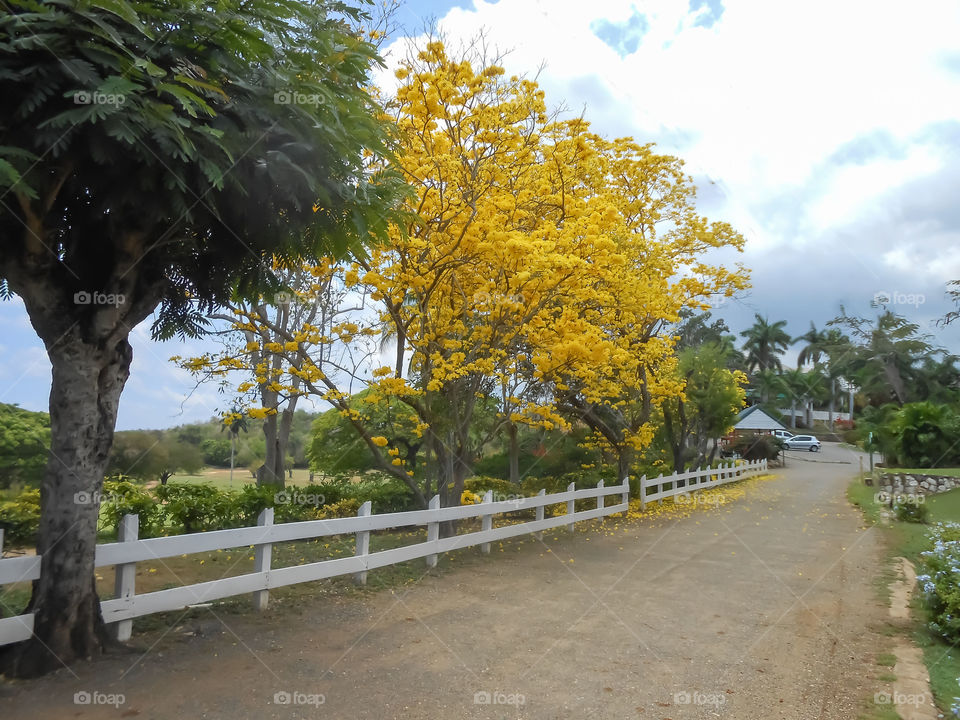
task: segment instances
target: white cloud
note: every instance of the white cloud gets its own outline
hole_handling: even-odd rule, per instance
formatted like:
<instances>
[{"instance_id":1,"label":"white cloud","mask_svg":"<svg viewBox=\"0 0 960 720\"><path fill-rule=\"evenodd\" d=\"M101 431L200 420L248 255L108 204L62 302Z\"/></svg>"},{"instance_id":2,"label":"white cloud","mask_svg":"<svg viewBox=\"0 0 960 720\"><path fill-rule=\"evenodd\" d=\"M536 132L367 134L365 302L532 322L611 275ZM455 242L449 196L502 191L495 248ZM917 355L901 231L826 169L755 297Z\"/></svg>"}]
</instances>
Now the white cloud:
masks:
<instances>
[{"instance_id":1,"label":"white cloud","mask_svg":"<svg viewBox=\"0 0 960 720\"><path fill-rule=\"evenodd\" d=\"M541 79L551 103L564 102L574 110L594 99L586 114L598 131L616 136L627 125L638 139L661 138L663 149L684 156L692 172L720 180L728 193L727 218L756 230L748 233L761 247L786 241L750 215L754 208L799 190L809 183L819 165L841 146L859 136L880 129L904 143L931 123L960 118L960 78L947 70L943 58L953 51L960 24L960 5L952 0L932 0L909 6L884 2L819 0L789 5L761 0L724 0L724 13L710 28L697 26L686 2L670 0L592 2L588 3L505 0L492 4L476 0L473 10L452 9L440 22L450 39L470 39L482 26L499 48L513 50L505 62L511 72L532 71L546 62ZM873 195L900 183L899 170L913 177L935 169L927 157L919 156L899 165L883 159L830 179L837 192L826 194L808 209L813 227L855 219ZM643 14L649 27L636 52L622 58L593 34L589 25L596 20L623 21L635 10ZM614 100L607 108L599 99L609 94ZM665 137L682 138L676 148Z\"/></svg>"},{"instance_id":2,"label":"white cloud","mask_svg":"<svg viewBox=\"0 0 960 720\"><path fill-rule=\"evenodd\" d=\"M851 222L865 215L882 216L887 212L884 203L890 190L901 187L911 181L933 174L943 166L942 159L929 147L916 147L906 156L900 159L880 158L866 164L849 165L838 168L821 187L819 197L815 197L810 204L808 211L813 228L819 233L842 224Z\"/></svg>"}]
</instances>

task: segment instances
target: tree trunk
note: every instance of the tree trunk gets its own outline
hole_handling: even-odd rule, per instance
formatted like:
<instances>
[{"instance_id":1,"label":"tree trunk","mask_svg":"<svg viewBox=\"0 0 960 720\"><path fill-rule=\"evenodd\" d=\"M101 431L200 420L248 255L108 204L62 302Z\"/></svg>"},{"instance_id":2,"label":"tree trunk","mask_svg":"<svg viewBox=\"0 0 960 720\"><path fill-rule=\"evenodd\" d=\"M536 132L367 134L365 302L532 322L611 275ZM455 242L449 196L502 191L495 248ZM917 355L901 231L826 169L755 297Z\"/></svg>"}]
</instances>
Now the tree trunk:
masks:
<instances>
[{"instance_id":1,"label":"tree trunk","mask_svg":"<svg viewBox=\"0 0 960 720\"><path fill-rule=\"evenodd\" d=\"M448 444L438 443L434 450L436 458L437 478L437 493L440 497L440 503L441 507L459 506L466 478L469 472L470 455L466 443L454 443L452 434L448 434ZM450 537L456 534L457 521L449 521L440 524L440 537Z\"/></svg>"},{"instance_id":2,"label":"tree trunk","mask_svg":"<svg viewBox=\"0 0 960 720\"><path fill-rule=\"evenodd\" d=\"M268 485L283 488L285 484L284 462L285 458L286 443L278 426L277 415L269 415L264 419L263 430L265 438L266 456L264 463L257 471L257 486L263 486Z\"/></svg>"},{"instance_id":3,"label":"tree trunk","mask_svg":"<svg viewBox=\"0 0 960 720\"><path fill-rule=\"evenodd\" d=\"M718 451L719 445L719 440L715 437L712 442L712 447L708 459L708 465L712 466L716 457Z\"/></svg>"},{"instance_id":4,"label":"tree trunk","mask_svg":"<svg viewBox=\"0 0 960 720\"><path fill-rule=\"evenodd\" d=\"M509 440L509 482L516 484L520 484L519 461L519 453L518 430L517 424L512 422L507 425Z\"/></svg>"},{"instance_id":5,"label":"tree trunk","mask_svg":"<svg viewBox=\"0 0 960 720\"><path fill-rule=\"evenodd\" d=\"M796 429L796 400L792 398L791 403L791 429Z\"/></svg>"},{"instance_id":6,"label":"tree trunk","mask_svg":"<svg viewBox=\"0 0 960 720\"><path fill-rule=\"evenodd\" d=\"M27 611L35 614L34 635L14 650L7 673L21 677L34 677L59 668L74 660L99 655L108 641L96 591L94 565L100 490L112 443L120 396L128 376L133 351L125 338L106 348L85 342L78 329L73 329L47 348L52 365L52 383L50 397L51 444L50 455L41 487L42 512L37 553L44 559L41 578L33 582L33 593Z\"/></svg>"},{"instance_id":7,"label":"tree trunk","mask_svg":"<svg viewBox=\"0 0 960 720\"><path fill-rule=\"evenodd\" d=\"M674 423L672 406L665 402L663 406L664 429L673 459L673 470L679 473L684 471L684 455L687 433L683 401L677 399L678 413L677 423Z\"/></svg>"},{"instance_id":8,"label":"tree trunk","mask_svg":"<svg viewBox=\"0 0 960 720\"><path fill-rule=\"evenodd\" d=\"M617 448L617 453L618 469L617 482L620 483L629 476L632 463L632 448L631 448L624 445Z\"/></svg>"},{"instance_id":9,"label":"tree trunk","mask_svg":"<svg viewBox=\"0 0 960 720\"><path fill-rule=\"evenodd\" d=\"M286 471L285 467L290 434L295 407L296 398L292 398L286 408L278 414L268 416L264 419L263 430L265 438L266 456L264 464L258 469L257 478L257 486L269 485L283 488L285 484ZM264 402L264 406L270 406L277 401L274 397Z\"/></svg>"}]
</instances>

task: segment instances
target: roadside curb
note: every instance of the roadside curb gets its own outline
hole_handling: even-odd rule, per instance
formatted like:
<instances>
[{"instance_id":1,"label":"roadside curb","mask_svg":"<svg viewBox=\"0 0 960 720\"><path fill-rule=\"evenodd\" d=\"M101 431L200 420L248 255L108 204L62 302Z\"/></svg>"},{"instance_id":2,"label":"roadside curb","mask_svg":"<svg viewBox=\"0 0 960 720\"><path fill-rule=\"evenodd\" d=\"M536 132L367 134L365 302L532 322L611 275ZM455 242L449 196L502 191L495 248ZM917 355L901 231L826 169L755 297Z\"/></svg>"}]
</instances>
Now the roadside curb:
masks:
<instances>
[{"instance_id":1,"label":"roadside curb","mask_svg":"<svg viewBox=\"0 0 960 720\"><path fill-rule=\"evenodd\" d=\"M819 460L812 458L808 458L797 455L790 455L786 457L789 460L798 460L804 462L823 464L838 464L853 465L852 461L838 460Z\"/></svg>"}]
</instances>

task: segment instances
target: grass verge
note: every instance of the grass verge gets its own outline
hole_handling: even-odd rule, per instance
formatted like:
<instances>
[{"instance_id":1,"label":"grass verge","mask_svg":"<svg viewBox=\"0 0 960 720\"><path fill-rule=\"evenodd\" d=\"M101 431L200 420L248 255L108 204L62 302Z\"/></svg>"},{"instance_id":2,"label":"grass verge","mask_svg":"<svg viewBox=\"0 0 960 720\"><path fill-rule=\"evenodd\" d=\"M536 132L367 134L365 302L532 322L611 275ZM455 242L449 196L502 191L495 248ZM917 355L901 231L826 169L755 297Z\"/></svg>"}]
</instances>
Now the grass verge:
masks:
<instances>
[{"instance_id":1,"label":"grass verge","mask_svg":"<svg viewBox=\"0 0 960 720\"><path fill-rule=\"evenodd\" d=\"M953 716L950 709L955 697L960 696L960 648L928 630L930 615L916 588L911 602L913 622L906 627L889 624L890 634L903 634L921 649L930 677L930 683L936 704L945 717ZM878 591L882 597L889 598L889 584L894 578L892 559L902 556L918 567L921 552L930 548L927 525L897 521L886 507L877 502L877 488L865 485L860 478L848 485L847 496L850 502L862 510L866 521L881 528L887 550L887 562L884 570L878 577ZM931 522L960 522L960 489L927 498ZM883 656L878 659L878 665L889 666L889 658ZM883 717L875 714L861 716L871 720Z\"/></svg>"}]
</instances>

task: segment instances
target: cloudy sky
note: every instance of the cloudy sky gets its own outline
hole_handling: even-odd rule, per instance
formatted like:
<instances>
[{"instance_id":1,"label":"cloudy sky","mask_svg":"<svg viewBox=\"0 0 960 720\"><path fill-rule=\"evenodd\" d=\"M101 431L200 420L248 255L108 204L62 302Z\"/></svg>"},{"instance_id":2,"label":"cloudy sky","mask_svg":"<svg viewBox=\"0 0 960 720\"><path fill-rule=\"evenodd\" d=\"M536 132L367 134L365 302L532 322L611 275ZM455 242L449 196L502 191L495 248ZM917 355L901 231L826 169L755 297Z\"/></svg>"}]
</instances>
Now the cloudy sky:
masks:
<instances>
[{"instance_id":1,"label":"cloudy sky","mask_svg":"<svg viewBox=\"0 0 960 720\"><path fill-rule=\"evenodd\" d=\"M787 3L774 0L498 0L409 0L396 16L404 29L387 50L389 59L402 54L403 35L416 36L433 17L452 44L485 30L491 43L508 52L504 62L510 73L539 73L549 103L584 112L597 132L612 137L630 135L684 158L699 187L703 213L732 223L749 239L742 261L752 269L753 290L715 310L736 332L750 325L754 312L786 321L794 336L837 315L842 304L850 313L869 314L874 296L887 295L894 309L921 324L941 344L960 353L960 324L941 330L934 322L952 307L945 296L946 281L960 277L960 17L957 0L923 0L907 5L888 0ZM168 356L192 351L178 343L151 343L143 326L134 339L135 361L122 401L118 428L165 427L208 417L230 401L209 388L186 398L193 386L188 376L167 363ZM46 409L50 367L16 299L0 304L0 402L14 402L31 409Z\"/></svg>"}]
</instances>

